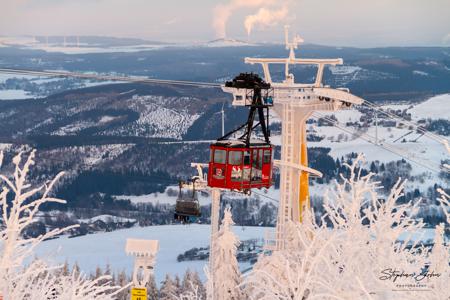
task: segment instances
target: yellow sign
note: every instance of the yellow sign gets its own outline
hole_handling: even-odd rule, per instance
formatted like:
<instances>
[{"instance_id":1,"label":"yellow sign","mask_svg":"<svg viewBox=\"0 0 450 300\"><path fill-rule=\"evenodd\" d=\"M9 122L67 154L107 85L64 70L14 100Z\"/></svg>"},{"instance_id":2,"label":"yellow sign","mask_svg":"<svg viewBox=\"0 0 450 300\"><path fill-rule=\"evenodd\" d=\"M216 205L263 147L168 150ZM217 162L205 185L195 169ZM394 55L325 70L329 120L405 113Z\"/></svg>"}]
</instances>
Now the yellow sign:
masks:
<instances>
[{"instance_id":1,"label":"yellow sign","mask_svg":"<svg viewBox=\"0 0 450 300\"><path fill-rule=\"evenodd\" d=\"M147 289L145 288L132 288L131 291L131 300L147 300Z\"/></svg>"}]
</instances>

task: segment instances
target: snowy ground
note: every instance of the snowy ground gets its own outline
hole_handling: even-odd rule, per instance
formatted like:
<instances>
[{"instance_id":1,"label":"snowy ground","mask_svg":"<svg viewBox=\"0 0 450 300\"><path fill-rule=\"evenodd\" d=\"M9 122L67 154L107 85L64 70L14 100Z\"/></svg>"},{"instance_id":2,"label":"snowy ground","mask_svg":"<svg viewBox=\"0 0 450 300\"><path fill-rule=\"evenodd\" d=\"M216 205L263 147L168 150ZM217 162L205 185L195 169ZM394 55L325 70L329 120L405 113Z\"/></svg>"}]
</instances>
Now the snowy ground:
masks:
<instances>
[{"instance_id":1,"label":"snowy ground","mask_svg":"<svg viewBox=\"0 0 450 300\"><path fill-rule=\"evenodd\" d=\"M160 249L158 253L155 273L158 284L162 281L166 273L183 275L188 268L198 271L201 277L205 279L203 269L207 262L203 261L177 262L177 256L185 251L195 247L204 247L209 245L210 231L210 225L191 224L193 225L171 225L144 227L138 227L111 232L94 234L75 238L64 237L44 242L36 251L38 257L45 257L55 263L62 263L66 261L70 264L77 262L82 270L87 273L95 272L97 266L104 267L109 263L112 270L117 271L125 270L131 274L134 259L125 255L125 244L127 238L148 239L155 239L160 241ZM265 227L234 227L234 231L241 240L256 238L264 238ZM248 269L249 263L241 264L241 269Z\"/></svg>"},{"instance_id":2,"label":"snowy ground","mask_svg":"<svg viewBox=\"0 0 450 300\"><path fill-rule=\"evenodd\" d=\"M0 74L0 84L5 82L9 79L14 79L27 80L31 83L42 85L53 82L58 82L58 81L62 84L68 79L54 78L41 76L37 76L14 74ZM8 89L4 90L0 89L0 100L13 100L20 99L41 98L45 96L39 95L20 89ZM71 88L80 88L111 84L123 83L119 81L104 81L81 79L77 79L77 85ZM93 71L89 73L94 74Z\"/></svg>"},{"instance_id":3,"label":"snowy ground","mask_svg":"<svg viewBox=\"0 0 450 300\"><path fill-rule=\"evenodd\" d=\"M30 37L17 37L0 37L0 47L18 47L24 49L42 50L48 52L57 52L67 54L77 54L100 53L125 53L156 50L171 46L171 44L153 44L149 43L126 46L117 46L105 47L94 44L78 43L72 39L68 40L66 44L61 38L61 41L57 43L44 43Z\"/></svg>"},{"instance_id":4,"label":"snowy ground","mask_svg":"<svg viewBox=\"0 0 450 300\"><path fill-rule=\"evenodd\" d=\"M423 191L436 183L442 186L447 186L448 182L438 176L438 172L428 169L439 170L442 160L449 157L448 153L443 144L411 130L406 126L387 127L379 126L377 130L373 125L363 134L371 136L371 140L375 141L375 136L378 136L378 142L391 150L385 149L333 126L319 126L313 124L308 126L308 131L324 138L320 142L308 142L308 147L327 147L331 149L329 154L335 159L343 157L352 152L364 154L367 162L378 161L385 163L399 160L403 157L407 157L415 161L409 161L412 167L411 175L421 175L425 181L408 182L407 188L418 188ZM382 109L405 110L411 114L412 118L416 123L419 119L450 119L450 93L436 96L416 105L407 104L391 105L385 105ZM363 114L355 109L337 111L334 115L341 125L352 131L356 131L354 127L344 125L348 122L359 122ZM281 136L275 135L270 138L275 145L281 145ZM313 189L320 188L316 191L320 194L324 190L316 185ZM348 72L354 72L354 69L349 69Z\"/></svg>"},{"instance_id":5,"label":"snowy ground","mask_svg":"<svg viewBox=\"0 0 450 300\"><path fill-rule=\"evenodd\" d=\"M419 104L408 110L412 115L413 119L425 118L438 119L445 119L450 120L450 94L442 94L444 95L439 95L431 98L426 101Z\"/></svg>"},{"instance_id":6,"label":"snowy ground","mask_svg":"<svg viewBox=\"0 0 450 300\"><path fill-rule=\"evenodd\" d=\"M7 100L26 99L33 98L35 97L24 90L14 90L10 89L8 90L0 90L0 101L3 100Z\"/></svg>"},{"instance_id":7,"label":"snowy ground","mask_svg":"<svg viewBox=\"0 0 450 300\"><path fill-rule=\"evenodd\" d=\"M72 266L76 261L84 273L94 273L97 266L104 268L108 263L113 271L118 272L123 270L132 273L133 258L126 256L124 249L127 238L146 239L152 239L159 240L160 248L158 253L155 274L158 285L167 273L182 276L187 269L196 270L204 281L205 277L203 270L208 261L177 262L177 256L185 251L195 247L204 247L209 245L210 231L210 225L192 225L171 225L144 227L138 227L111 232L94 234L70 239L66 236L58 239L47 241L40 245L36 252L37 256L44 257L54 264L61 264L66 261ZM264 238L265 232L274 228L256 227L235 227L234 232L243 240L256 238L260 239ZM419 239L430 242L434 237L434 229L425 229L418 233L412 235L414 240ZM251 266L247 263L240 263L241 270L246 270Z\"/></svg>"},{"instance_id":8,"label":"snowy ground","mask_svg":"<svg viewBox=\"0 0 450 300\"><path fill-rule=\"evenodd\" d=\"M166 204L174 205L176 203L177 195L179 188L177 185L167 186L163 193L156 192L151 194L135 196L126 195L122 195L114 196L115 199L120 200L129 200L135 204L141 203ZM197 193L198 195L198 199L201 206L210 204L210 199L209 195L201 193ZM175 194L169 196L167 192L168 190L172 190Z\"/></svg>"}]
</instances>

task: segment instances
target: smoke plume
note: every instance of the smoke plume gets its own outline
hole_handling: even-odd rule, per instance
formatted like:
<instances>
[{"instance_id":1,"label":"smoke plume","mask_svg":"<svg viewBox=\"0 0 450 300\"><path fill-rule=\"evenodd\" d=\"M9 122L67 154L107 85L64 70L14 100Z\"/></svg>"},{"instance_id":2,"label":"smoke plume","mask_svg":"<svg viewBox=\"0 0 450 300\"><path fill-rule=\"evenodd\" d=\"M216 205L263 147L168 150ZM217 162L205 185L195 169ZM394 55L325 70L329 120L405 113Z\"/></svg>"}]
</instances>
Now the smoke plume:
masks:
<instances>
[{"instance_id":1,"label":"smoke plume","mask_svg":"<svg viewBox=\"0 0 450 300\"><path fill-rule=\"evenodd\" d=\"M237 11L244 8L256 8L260 10L254 15L247 16L245 27L250 26L250 31L256 25L263 26L272 25L287 15L287 1L273 0L231 0L230 3L217 5L214 10L214 16L213 25L217 38L222 38L226 37L226 28L229 18ZM280 10L280 1L282 3L282 7ZM270 20L264 19L268 16Z\"/></svg>"},{"instance_id":2,"label":"smoke plume","mask_svg":"<svg viewBox=\"0 0 450 300\"><path fill-rule=\"evenodd\" d=\"M270 26L275 25L280 21L286 18L288 14L288 8L286 4L278 10L270 10L264 7L259 9L256 14L247 16L245 19L244 25L247 31L247 33L249 36L252 30L255 26L262 28Z\"/></svg>"}]
</instances>

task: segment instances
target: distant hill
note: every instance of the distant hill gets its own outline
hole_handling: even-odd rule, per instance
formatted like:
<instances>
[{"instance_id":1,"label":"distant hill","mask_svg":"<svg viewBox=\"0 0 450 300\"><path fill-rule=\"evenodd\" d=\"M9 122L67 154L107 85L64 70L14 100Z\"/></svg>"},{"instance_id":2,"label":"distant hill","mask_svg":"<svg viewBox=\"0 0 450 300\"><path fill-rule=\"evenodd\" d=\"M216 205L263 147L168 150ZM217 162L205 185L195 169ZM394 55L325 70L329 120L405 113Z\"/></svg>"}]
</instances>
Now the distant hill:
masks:
<instances>
[{"instance_id":1,"label":"distant hill","mask_svg":"<svg viewBox=\"0 0 450 300\"><path fill-rule=\"evenodd\" d=\"M207 42L205 45L205 46L210 47L232 47L251 46L257 46L257 44L251 43L236 39L226 38L219 38L221 39L217 39Z\"/></svg>"},{"instance_id":2,"label":"distant hill","mask_svg":"<svg viewBox=\"0 0 450 300\"><path fill-rule=\"evenodd\" d=\"M66 41L69 43L74 44L79 41L81 44L104 47L132 46L138 45L149 44L156 45L169 44L165 42L153 41L137 38L124 38L104 36L66 36ZM64 41L64 36L50 36L48 37L42 36L35 37L38 42L43 43L49 42L50 43L60 43Z\"/></svg>"}]
</instances>

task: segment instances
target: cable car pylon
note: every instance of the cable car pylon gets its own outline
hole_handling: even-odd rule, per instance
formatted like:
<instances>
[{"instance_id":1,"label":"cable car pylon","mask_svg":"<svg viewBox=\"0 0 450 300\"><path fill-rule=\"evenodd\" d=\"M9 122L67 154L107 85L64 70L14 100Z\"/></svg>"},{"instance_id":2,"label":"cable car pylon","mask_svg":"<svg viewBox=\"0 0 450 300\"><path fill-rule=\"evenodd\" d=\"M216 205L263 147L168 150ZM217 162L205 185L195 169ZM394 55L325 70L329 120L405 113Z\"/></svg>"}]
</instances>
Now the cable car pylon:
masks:
<instances>
[{"instance_id":1,"label":"cable car pylon","mask_svg":"<svg viewBox=\"0 0 450 300\"><path fill-rule=\"evenodd\" d=\"M284 249L285 228L288 221L302 222L304 210L310 206L309 187L309 175L321 176L321 173L308 167L306 131L306 122L315 111L334 111L362 104L364 100L354 95L350 94L348 89L337 89L323 85L322 80L325 66L329 65L333 66L343 64L343 60L339 58L333 59L320 59L296 58L295 51L303 40L298 36L294 37L293 41L289 42L288 26L285 30L286 47L290 55L286 58L245 58L245 63L262 65L264 80L271 88L271 98L273 109L281 121L282 126L281 137L281 159L274 163L280 167L281 174L280 185L280 200L279 204L275 240L268 244L275 245L272 250ZM289 69L290 65L317 65L317 73L313 83L296 83L292 74ZM249 88L243 86L226 84L222 86L222 90L233 95L233 106L248 106L248 99ZM280 64L285 66L285 78L280 82L273 82L269 66L274 64Z\"/></svg>"}]
</instances>

